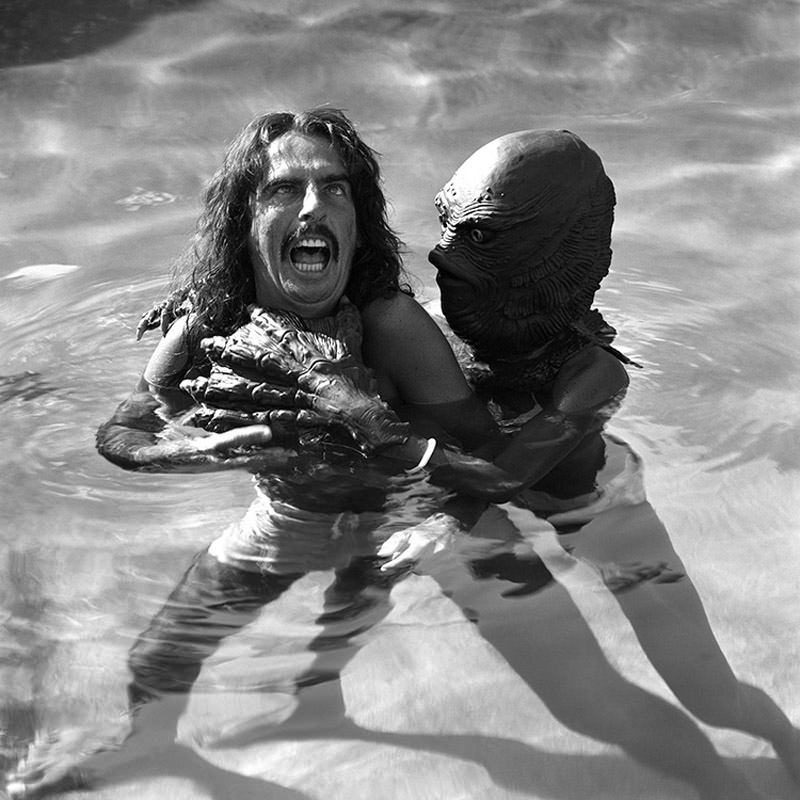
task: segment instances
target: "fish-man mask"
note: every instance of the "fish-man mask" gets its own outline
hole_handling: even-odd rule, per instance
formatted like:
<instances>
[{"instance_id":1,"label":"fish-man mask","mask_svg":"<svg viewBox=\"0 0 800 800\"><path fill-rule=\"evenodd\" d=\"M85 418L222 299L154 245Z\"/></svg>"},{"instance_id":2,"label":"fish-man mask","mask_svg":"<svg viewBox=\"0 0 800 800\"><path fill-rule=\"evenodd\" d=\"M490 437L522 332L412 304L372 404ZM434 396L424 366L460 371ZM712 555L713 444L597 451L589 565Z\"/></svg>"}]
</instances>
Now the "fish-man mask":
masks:
<instances>
[{"instance_id":1,"label":"fish-man mask","mask_svg":"<svg viewBox=\"0 0 800 800\"><path fill-rule=\"evenodd\" d=\"M460 167L434 200L442 223L442 238L428 257L437 269L443 311L453 331L472 347L478 360L486 361L524 355L547 343L589 312L595 294L610 265L614 190L598 155L570 131L531 130L504 135L477 150Z\"/></svg>"}]
</instances>

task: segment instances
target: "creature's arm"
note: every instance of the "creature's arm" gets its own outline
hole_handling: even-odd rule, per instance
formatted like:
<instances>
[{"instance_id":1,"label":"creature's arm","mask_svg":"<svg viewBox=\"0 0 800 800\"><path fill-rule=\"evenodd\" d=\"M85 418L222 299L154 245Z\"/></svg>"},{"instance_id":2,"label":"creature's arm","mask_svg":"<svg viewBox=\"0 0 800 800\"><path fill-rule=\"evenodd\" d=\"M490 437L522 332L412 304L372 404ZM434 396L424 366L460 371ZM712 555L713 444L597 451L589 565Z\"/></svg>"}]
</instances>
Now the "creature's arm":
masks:
<instances>
[{"instance_id":1,"label":"creature's arm","mask_svg":"<svg viewBox=\"0 0 800 800\"><path fill-rule=\"evenodd\" d=\"M473 527L490 502L500 503L507 502L546 474L574 449L589 429L589 417L579 419L580 425L566 415L552 414L529 421L510 441L493 462L488 459L497 442L489 442L484 449L485 458L446 446L436 448L428 464L430 482L456 492L440 511L413 527L394 533L384 544L378 554L389 559L381 568L385 570L401 567L444 549ZM392 448L385 455L391 456Z\"/></svg>"},{"instance_id":2,"label":"creature's arm","mask_svg":"<svg viewBox=\"0 0 800 800\"><path fill-rule=\"evenodd\" d=\"M273 440L272 430L266 425L253 425L222 433L211 434L196 428L180 427L170 439L171 423L193 401L176 386L188 363L186 332L186 318L181 318L173 325L158 345L133 393L119 405L110 419L99 428L96 438L97 450L109 461L126 469L146 471L195 472L242 468L254 470L285 468L297 454L293 451L274 446L264 447Z\"/></svg>"},{"instance_id":3,"label":"creature's arm","mask_svg":"<svg viewBox=\"0 0 800 800\"><path fill-rule=\"evenodd\" d=\"M241 468L257 471L272 469L284 469L297 457L297 453L280 447L266 447L273 440L269 426L257 425L240 428L222 433L206 434L194 429L195 435L184 434L176 439L165 438L169 422L162 416L164 405L150 391L135 391L118 406L111 418L99 428L96 437L96 446L101 455L116 465L128 470L168 472L200 472Z\"/></svg>"},{"instance_id":4,"label":"creature's arm","mask_svg":"<svg viewBox=\"0 0 800 800\"><path fill-rule=\"evenodd\" d=\"M598 431L617 408L624 394L628 379L624 368L604 351L592 348L563 369L572 374L559 376L551 399L540 412L504 443L502 450L498 453L496 440L475 451L472 458L462 457L446 449L437 450L430 462L432 482L470 496L481 497L492 502L507 502L522 490L540 481L575 450L591 431Z\"/></svg>"},{"instance_id":5,"label":"creature's arm","mask_svg":"<svg viewBox=\"0 0 800 800\"><path fill-rule=\"evenodd\" d=\"M601 425L614 401L627 385L627 374L620 363L600 348L587 348L565 364L554 386L545 411L528 422L510 441L501 437L486 408L472 395L448 342L429 315L411 298L402 295L373 303L363 311L365 360L376 372L383 397L394 399L462 443L471 454L452 447L437 447L427 464L432 483L489 502L505 502L544 476L576 447L590 429ZM413 435L399 453L394 447L384 451L382 455L404 461L412 447L421 448ZM415 431L423 430L417 421Z\"/></svg>"},{"instance_id":6,"label":"creature's arm","mask_svg":"<svg viewBox=\"0 0 800 800\"><path fill-rule=\"evenodd\" d=\"M629 383L627 372L618 360L601 348L591 347L578 353L562 367L555 381L550 398L542 412L527 423L513 436L505 449L493 462L494 466L523 481L525 488L539 481L573 451L589 432L599 430L619 406ZM499 494L494 501L501 501ZM512 494L504 497L511 500Z\"/></svg>"},{"instance_id":7,"label":"creature's arm","mask_svg":"<svg viewBox=\"0 0 800 800\"><path fill-rule=\"evenodd\" d=\"M470 463L463 454L437 449L432 461L439 464L430 475L432 481L462 491L447 502L441 512L433 515L417 525L396 533L383 544L379 554L387 559L381 569L388 570L400 568L450 547L463 548L462 535L472 528L490 500L504 501L539 480L570 454L590 431L598 429L611 412L627 385L627 375L622 367L606 360L604 355L583 355L564 367L564 374L556 383L552 405L531 420L513 437L505 442L505 448L491 463L476 458ZM672 581L681 576L667 571L664 564L634 564L621 565L595 565L611 591L623 591L643 580ZM483 449L485 458L490 459L493 446L491 442Z\"/></svg>"}]
</instances>

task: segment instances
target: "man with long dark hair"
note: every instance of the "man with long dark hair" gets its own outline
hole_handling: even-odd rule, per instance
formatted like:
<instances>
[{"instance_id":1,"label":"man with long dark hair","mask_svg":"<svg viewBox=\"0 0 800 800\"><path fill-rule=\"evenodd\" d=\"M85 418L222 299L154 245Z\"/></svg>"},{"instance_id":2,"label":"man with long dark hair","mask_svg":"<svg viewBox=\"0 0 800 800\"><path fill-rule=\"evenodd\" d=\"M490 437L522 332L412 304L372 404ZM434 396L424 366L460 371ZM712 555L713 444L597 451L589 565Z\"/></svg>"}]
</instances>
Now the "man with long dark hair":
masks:
<instances>
[{"instance_id":1,"label":"man with long dark hair","mask_svg":"<svg viewBox=\"0 0 800 800\"><path fill-rule=\"evenodd\" d=\"M11 796L30 798L94 780L138 752L134 739L148 749L159 746L152 730L142 737L142 713L164 699L174 726L204 662L226 636L237 631L306 572L334 568L337 577L327 595L338 605L351 603L368 585L384 599L401 572L387 574L375 552L394 533L436 514L447 493L430 483L408 495L434 454L472 464L477 460L443 447L433 439L414 435L387 404L426 406L429 418L472 445L497 430L485 407L473 395L439 327L401 284L400 242L388 224L377 159L341 111L325 108L307 112L266 114L255 119L235 138L208 189L194 241L184 256L169 306L178 314L158 344L134 392L98 431L97 448L107 459L130 470L187 471L246 468L256 473L257 496L246 515L199 554L158 615L132 648L129 662L133 678L129 688L133 732L120 750L62 763L36 752L7 786ZM226 429L236 408L216 417L211 434L196 427L194 435L162 438L169 420L178 418L219 372L211 354L243 343L237 332L247 329L275 350L276 367L285 370L289 361L298 364L308 408L258 411L245 426ZM343 469L326 461L332 445L375 456ZM275 403L297 402L300 392L282 388ZM162 722L163 745L170 744L175 730ZM326 431L344 396L352 400ZM296 448L295 441L312 431L311 446ZM275 390L263 389L251 396L275 398ZM404 476L403 467L419 467Z\"/></svg>"},{"instance_id":2,"label":"man with long dark hair","mask_svg":"<svg viewBox=\"0 0 800 800\"><path fill-rule=\"evenodd\" d=\"M400 254L401 242L388 224L385 199L380 184L380 171L373 151L360 138L347 118L337 109L323 108L300 113L276 112L257 117L243 129L230 146L222 166L208 186L193 246L184 257L182 279L191 276L173 299L173 303L190 295L192 311L210 327L222 333L230 333L248 320L246 307L257 300L250 250L246 246L251 232L253 201L269 168L269 148L271 143L289 132L322 138L330 142L341 160L349 186L358 234L346 287L346 295L359 309L378 297L390 297L399 290L402 271Z\"/></svg>"}]
</instances>

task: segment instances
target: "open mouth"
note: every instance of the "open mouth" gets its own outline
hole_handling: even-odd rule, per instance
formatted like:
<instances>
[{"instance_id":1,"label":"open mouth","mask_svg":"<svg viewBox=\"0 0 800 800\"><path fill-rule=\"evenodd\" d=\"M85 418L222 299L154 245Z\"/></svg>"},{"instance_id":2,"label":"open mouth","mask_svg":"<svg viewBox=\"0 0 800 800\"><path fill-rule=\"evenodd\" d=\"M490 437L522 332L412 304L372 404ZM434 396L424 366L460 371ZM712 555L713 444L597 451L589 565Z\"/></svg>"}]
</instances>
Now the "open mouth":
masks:
<instances>
[{"instance_id":1,"label":"open mouth","mask_svg":"<svg viewBox=\"0 0 800 800\"><path fill-rule=\"evenodd\" d=\"M308 273L322 272L329 263L331 256L331 248L325 240L313 237L303 237L293 244L289 250L289 257L293 265L298 271Z\"/></svg>"}]
</instances>

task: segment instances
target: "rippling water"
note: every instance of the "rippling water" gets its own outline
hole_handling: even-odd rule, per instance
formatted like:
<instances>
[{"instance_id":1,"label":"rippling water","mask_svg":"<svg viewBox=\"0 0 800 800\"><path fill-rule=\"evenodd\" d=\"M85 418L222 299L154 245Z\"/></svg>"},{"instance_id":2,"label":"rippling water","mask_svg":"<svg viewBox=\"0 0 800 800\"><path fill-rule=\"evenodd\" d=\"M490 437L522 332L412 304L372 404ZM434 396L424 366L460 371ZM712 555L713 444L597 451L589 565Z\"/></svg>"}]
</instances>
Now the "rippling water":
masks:
<instances>
[{"instance_id":1,"label":"rippling water","mask_svg":"<svg viewBox=\"0 0 800 800\"><path fill-rule=\"evenodd\" d=\"M0 658L0 697L9 749L41 730L100 723L124 711L125 651L197 551L242 511L253 492L245 475L129 476L96 456L93 431L131 387L155 340L134 343L138 316L164 288L172 261L192 231L202 185L216 167L226 141L258 111L327 103L346 108L369 143L381 152L394 223L408 245L407 263L421 297L436 296L426 252L439 233L430 199L459 163L479 145L502 133L529 127L567 127L600 152L619 193L613 267L598 302L620 333L619 348L644 364L613 427L639 450L646 462L648 494L692 573L729 657L742 676L767 687L798 723L799 602L798 271L800 20L795 2L605 2L466 0L426 3L318 1L134 2L3 3L0 48L0 407L3 413L0 616L7 626ZM387 739L348 747L334 736L313 750L280 742L247 757L269 770L275 797L572 797L691 797L691 793L560 727L512 675L499 672L493 652L460 631L460 617L422 580L403 583L383 641L354 660L343 686L349 711L364 727L383 730L392 718L404 733L492 734L536 745L536 756L494 742L480 759L465 745L411 750ZM765 747L741 736L713 731L715 744L765 787L790 797ZM277 605L264 631L304 642L320 585L313 582ZM656 693L667 693L623 631L612 659ZM244 754L215 750L208 759L249 774ZM107 797L164 795L152 779ZM229 694L208 703L259 704L258 696ZM481 706L477 699L502 688L507 701ZM325 763L328 777L315 783L308 761ZM410 669L412 690L392 683ZM258 648L255 634L238 649Z\"/></svg>"}]
</instances>

